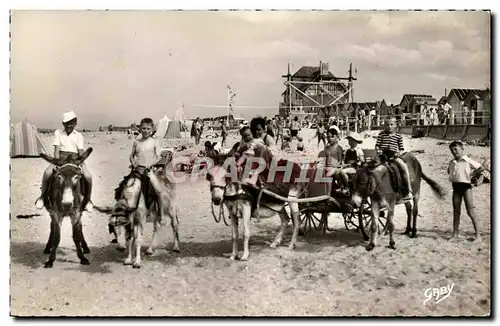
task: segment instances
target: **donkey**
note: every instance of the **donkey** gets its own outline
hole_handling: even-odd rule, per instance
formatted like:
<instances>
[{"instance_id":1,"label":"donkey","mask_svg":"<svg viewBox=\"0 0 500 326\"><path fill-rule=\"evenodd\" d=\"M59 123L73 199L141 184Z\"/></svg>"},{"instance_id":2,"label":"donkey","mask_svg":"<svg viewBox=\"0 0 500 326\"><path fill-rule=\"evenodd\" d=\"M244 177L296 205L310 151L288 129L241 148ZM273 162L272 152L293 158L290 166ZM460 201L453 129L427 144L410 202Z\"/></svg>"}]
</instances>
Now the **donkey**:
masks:
<instances>
[{"instance_id":1,"label":"donkey","mask_svg":"<svg viewBox=\"0 0 500 326\"><path fill-rule=\"evenodd\" d=\"M125 247L120 240L120 235L125 232L120 232L121 227L126 227L128 242L128 255L124 262L124 265L132 265L133 268L141 268L141 254L142 234L148 211L150 211L153 219L153 235L151 243L145 254L153 255L154 251L155 241L158 230L165 220L167 216L170 218L174 238L173 251L180 252L179 245L179 238L178 229L179 225L178 216L178 210L175 203L175 182L169 178L171 173L162 169L153 168L134 169L129 176L125 178L115 192L116 204L111 215L110 224L115 228L119 229L116 233L119 247ZM161 189L158 193L153 193L155 189ZM152 200L151 196L157 197Z\"/></svg>"},{"instance_id":2,"label":"donkey","mask_svg":"<svg viewBox=\"0 0 500 326\"><path fill-rule=\"evenodd\" d=\"M55 158L42 153L41 157L48 162L54 165L54 173L51 178L48 188L43 197L44 205L49 213L51 218L51 225L49 238L43 254L50 254L48 260L43 267L51 269L56 258L56 253L60 240L62 222L65 216L69 216L71 220L73 232L73 239L76 247L77 255L82 265L90 265L89 261L84 255L84 253L91 253L83 235L81 219L82 213L87 203L86 203L83 195L85 184L82 180L83 176L80 166L89 156L94 149L88 148L81 156L77 155L65 159Z\"/></svg>"},{"instance_id":3,"label":"donkey","mask_svg":"<svg viewBox=\"0 0 500 326\"><path fill-rule=\"evenodd\" d=\"M291 240L289 247L291 250L295 249L300 226L299 209L300 196L303 192L304 184L292 181L300 174L300 165L293 163L291 182L279 182L284 173L277 173L273 184L278 187L279 194L243 184L235 174L226 171L224 159L232 159L233 151L228 155L219 155L214 161L215 165L211 168L206 177L210 184L212 204L218 206L223 204L228 208L232 226L232 241L233 247L230 260L238 259L238 221L241 217L243 221L243 254L240 259L244 261L249 259L250 220L253 214L261 218L268 218L278 214L281 221L280 229L270 247L275 248L281 244L286 227L290 219L284 207L288 203L292 215L293 229ZM269 166L273 156L266 147L257 147L255 151L256 156L264 159L267 165L265 169L261 172L259 177L267 177L269 173ZM282 165L288 165L288 161L281 160ZM246 158L242 157L239 161L243 162Z\"/></svg>"},{"instance_id":4,"label":"donkey","mask_svg":"<svg viewBox=\"0 0 500 326\"><path fill-rule=\"evenodd\" d=\"M357 170L354 182L354 190L352 198L353 202L359 207L362 201L369 198L371 201L372 219L370 241L366 248L369 252L377 245L378 223L381 208L387 207L388 212L386 229L389 233L389 246L392 250L396 248L393 236L394 226L393 218L395 206L402 197L398 184L393 179L402 179L397 176L399 172L391 171L393 167L389 167L385 164L380 164L380 159ZM421 164L415 156L411 153L407 152L400 157L407 165L409 170L411 186L413 191L413 200L404 202L407 213L407 225L404 234L408 235L412 238L417 237L417 227L418 205L420 194L420 187L422 179L426 181L436 196L441 200L444 196L444 190L438 183L427 176L423 173Z\"/></svg>"}]
</instances>

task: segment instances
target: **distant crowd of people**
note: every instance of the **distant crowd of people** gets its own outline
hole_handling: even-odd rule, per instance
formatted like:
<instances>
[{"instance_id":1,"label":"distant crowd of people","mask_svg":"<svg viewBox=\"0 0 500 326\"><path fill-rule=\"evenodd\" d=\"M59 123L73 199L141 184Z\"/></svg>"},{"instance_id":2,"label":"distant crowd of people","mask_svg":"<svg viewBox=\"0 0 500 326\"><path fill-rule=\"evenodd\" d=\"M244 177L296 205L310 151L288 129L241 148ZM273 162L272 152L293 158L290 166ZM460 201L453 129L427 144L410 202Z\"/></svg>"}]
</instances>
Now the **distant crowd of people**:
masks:
<instances>
[{"instance_id":1,"label":"distant crowd of people","mask_svg":"<svg viewBox=\"0 0 500 326\"><path fill-rule=\"evenodd\" d=\"M401 121L402 125L445 125L453 123L456 124L480 124L484 119L484 112L479 111L475 108L469 108L466 103L461 103L461 110L457 113L453 114L453 108L447 100L444 100L443 103L439 103L437 107L431 106L426 102L422 105L419 113L412 115L409 113L405 113L401 114Z\"/></svg>"}]
</instances>

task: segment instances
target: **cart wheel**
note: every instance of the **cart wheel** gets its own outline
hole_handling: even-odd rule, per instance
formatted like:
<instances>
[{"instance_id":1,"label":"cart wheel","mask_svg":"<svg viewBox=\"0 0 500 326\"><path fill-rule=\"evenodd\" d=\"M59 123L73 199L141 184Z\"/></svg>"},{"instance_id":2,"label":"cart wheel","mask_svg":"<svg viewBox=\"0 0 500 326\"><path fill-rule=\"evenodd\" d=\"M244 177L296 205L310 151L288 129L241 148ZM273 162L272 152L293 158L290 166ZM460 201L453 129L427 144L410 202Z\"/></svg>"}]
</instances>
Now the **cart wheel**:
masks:
<instances>
[{"instance_id":1,"label":"cart wheel","mask_svg":"<svg viewBox=\"0 0 500 326\"><path fill-rule=\"evenodd\" d=\"M305 235L314 229L315 230L319 228L322 224L322 218L315 216L315 213L313 212L306 211L301 215L300 220L300 224L304 234Z\"/></svg>"},{"instance_id":2,"label":"cart wheel","mask_svg":"<svg viewBox=\"0 0 500 326\"><path fill-rule=\"evenodd\" d=\"M371 208L369 202L364 202L358 214L359 218L360 229L364 239L367 242L370 238L371 230L373 219ZM380 215L378 219L378 234L380 235L385 228L387 222L387 218L385 216L385 212L380 212Z\"/></svg>"},{"instance_id":3,"label":"cart wheel","mask_svg":"<svg viewBox=\"0 0 500 326\"><path fill-rule=\"evenodd\" d=\"M346 229L348 230L352 230L357 231L359 228L359 221L358 214L359 214L357 209L353 209L351 212L343 213L342 215L344 219L344 224Z\"/></svg>"}]
</instances>

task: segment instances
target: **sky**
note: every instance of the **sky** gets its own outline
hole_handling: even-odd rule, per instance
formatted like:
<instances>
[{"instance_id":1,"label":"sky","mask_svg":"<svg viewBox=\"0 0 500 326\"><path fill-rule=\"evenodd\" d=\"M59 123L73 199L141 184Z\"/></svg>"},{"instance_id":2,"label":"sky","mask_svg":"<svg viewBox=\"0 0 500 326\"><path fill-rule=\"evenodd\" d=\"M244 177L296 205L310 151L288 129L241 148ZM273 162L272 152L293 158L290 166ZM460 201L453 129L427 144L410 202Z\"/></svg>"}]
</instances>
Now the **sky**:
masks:
<instances>
[{"instance_id":1,"label":"sky","mask_svg":"<svg viewBox=\"0 0 500 326\"><path fill-rule=\"evenodd\" d=\"M288 63L293 73L304 65L318 65L320 61L328 62L330 70L336 76L346 77L350 62L357 70L354 94L355 102L384 100L397 104L404 94L429 94L438 99L450 88L484 88L490 86L490 16L489 12L415 11L260 11L13 11L11 17L11 121L28 120L40 128L60 127L61 113L72 110L78 115L80 128L96 128L101 125L128 125L148 116L157 121L166 114L171 118L184 103L184 114L189 118L226 114L226 109L202 107L197 105L227 106L227 83L236 91L234 106L257 106L253 108L235 108L235 116L247 118L257 115L268 116L277 113Z\"/></svg>"}]
</instances>

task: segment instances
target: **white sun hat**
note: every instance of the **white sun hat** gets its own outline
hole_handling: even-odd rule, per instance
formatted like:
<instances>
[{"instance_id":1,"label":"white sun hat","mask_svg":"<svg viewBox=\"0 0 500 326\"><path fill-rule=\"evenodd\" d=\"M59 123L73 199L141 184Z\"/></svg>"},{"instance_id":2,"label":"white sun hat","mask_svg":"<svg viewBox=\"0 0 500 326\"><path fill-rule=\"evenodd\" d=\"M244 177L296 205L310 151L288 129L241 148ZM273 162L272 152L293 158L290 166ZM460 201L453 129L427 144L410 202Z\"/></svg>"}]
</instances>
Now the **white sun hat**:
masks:
<instances>
[{"instance_id":1,"label":"white sun hat","mask_svg":"<svg viewBox=\"0 0 500 326\"><path fill-rule=\"evenodd\" d=\"M72 111L67 112L63 113L62 118L62 122L65 123L74 119L77 118L76 114Z\"/></svg>"},{"instance_id":2,"label":"white sun hat","mask_svg":"<svg viewBox=\"0 0 500 326\"><path fill-rule=\"evenodd\" d=\"M354 132L350 132L346 138L348 139L350 138L354 140L359 143L362 143L363 141L361 137L358 133Z\"/></svg>"}]
</instances>

